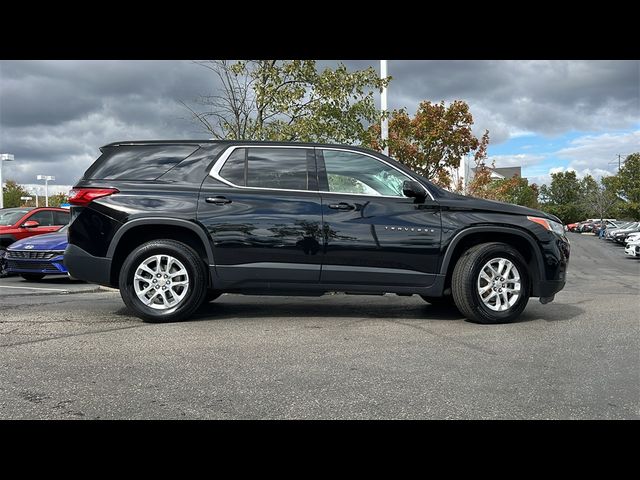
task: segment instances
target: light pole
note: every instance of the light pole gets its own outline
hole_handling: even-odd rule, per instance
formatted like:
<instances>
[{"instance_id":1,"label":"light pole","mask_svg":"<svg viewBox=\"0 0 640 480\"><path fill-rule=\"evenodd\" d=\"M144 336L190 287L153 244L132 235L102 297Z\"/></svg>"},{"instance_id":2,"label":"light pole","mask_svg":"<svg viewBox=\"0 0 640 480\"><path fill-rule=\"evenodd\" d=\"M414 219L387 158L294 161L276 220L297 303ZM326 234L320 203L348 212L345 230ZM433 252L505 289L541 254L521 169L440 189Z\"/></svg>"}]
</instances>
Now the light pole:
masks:
<instances>
[{"instance_id":1,"label":"light pole","mask_svg":"<svg viewBox=\"0 0 640 480\"><path fill-rule=\"evenodd\" d=\"M381 97L381 109L383 116L381 126L381 139L384 144L388 140L388 119L386 118L387 108L387 90L386 86L382 88ZM380 60L380 75L381 79L387 78L387 60ZM387 145L385 145L384 150L384 155L389 155L389 150Z\"/></svg>"},{"instance_id":2,"label":"light pole","mask_svg":"<svg viewBox=\"0 0 640 480\"><path fill-rule=\"evenodd\" d=\"M51 181L55 181L55 176L37 175L37 180L45 180L45 193L46 205L48 208L48 182Z\"/></svg>"},{"instance_id":3,"label":"light pole","mask_svg":"<svg viewBox=\"0 0 640 480\"><path fill-rule=\"evenodd\" d=\"M14 155L12 154L0 154L0 209L4 208L3 196L4 196L3 190L2 187L2 171L3 161L13 161L14 159Z\"/></svg>"}]
</instances>

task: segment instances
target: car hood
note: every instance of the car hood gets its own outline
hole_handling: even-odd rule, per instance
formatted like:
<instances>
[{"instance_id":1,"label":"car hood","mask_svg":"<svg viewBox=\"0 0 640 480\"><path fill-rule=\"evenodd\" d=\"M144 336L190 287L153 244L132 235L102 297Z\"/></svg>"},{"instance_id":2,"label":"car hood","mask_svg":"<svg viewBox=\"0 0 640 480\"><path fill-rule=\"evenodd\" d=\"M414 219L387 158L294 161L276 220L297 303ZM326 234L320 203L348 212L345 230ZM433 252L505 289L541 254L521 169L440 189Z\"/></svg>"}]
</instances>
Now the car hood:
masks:
<instances>
[{"instance_id":1,"label":"car hood","mask_svg":"<svg viewBox=\"0 0 640 480\"><path fill-rule=\"evenodd\" d=\"M14 243L9 247L9 250L57 250L64 250L66 247L68 242L67 237L67 232L62 233L55 233L32 236Z\"/></svg>"},{"instance_id":2,"label":"car hood","mask_svg":"<svg viewBox=\"0 0 640 480\"><path fill-rule=\"evenodd\" d=\"M518 205L502 202L482 199L474 197L465 196L449 192L443 189L438 189L437 195L435 199L441 206L446 208L467 210L484 211L541 217L560 223L562 223L558 217L542 211Z\"/></svg>"}]
</instances>

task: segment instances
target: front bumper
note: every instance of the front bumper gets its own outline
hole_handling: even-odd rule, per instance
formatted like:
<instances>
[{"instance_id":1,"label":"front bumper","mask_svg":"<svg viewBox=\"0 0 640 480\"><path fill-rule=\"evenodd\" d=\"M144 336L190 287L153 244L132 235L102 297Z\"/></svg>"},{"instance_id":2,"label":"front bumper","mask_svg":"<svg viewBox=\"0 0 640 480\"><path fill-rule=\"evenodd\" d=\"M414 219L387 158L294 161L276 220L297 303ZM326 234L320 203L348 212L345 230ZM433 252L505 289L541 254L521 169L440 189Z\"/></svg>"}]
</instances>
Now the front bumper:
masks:
<instances>
[{"instance_id":1,"label":"front bumper","mask_svg":"<svg viewBox=\"0 0 640 480\"><path fill-rule=\"evenodd\" d=\"M638 246L634 244L635 245L629 245L625 247L625 254L629 256L633 256L634 257L639 256L638 248L640 248Z\"/></svg>"},{"instance_id":2,"label":"front bumper","mask_svg":"<svg viewBox=\"0 0 640 480\"><path fill-rule=\"evenodd\" d=\"M28 273L52 275L67 275L67 270L63 262L63 255L58 255L49 259L38 259L16 258L12 258L10 252L6 259L9 272L12 273Z\"/></svg>"},{"instance_id":3,"label":"front bumper","mask_svg":"<svg viewBox=\"0 0 640 480\"><path fill-rule=\"evenodd\" d=\"M111 259L102 257L96 257L91 255L84 250L74 245L69 244L64 253L65 265L69 273L73 278L100 285L107 286L112 286L110 283Z\"/></svg>"}]
</instances>

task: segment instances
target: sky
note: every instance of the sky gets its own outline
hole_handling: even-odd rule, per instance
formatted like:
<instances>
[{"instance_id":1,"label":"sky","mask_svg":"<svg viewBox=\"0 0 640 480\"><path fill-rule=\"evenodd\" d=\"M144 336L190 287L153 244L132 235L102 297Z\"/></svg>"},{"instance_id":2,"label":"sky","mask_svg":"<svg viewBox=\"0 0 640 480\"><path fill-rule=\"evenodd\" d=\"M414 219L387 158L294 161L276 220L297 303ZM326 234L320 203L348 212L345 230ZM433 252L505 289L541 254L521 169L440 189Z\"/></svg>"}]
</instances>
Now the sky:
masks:
<instances>
[{"instance_id":1,"label":"sky","mask_svg":"<svg viewBox=\"0 0 640 480\"><path fill-rule=\"evenodd\" d=\"M489 158L497 167L522 165L522 174L535 184L549 183L551 173L573 169L581 176L588 174L598 177L616 173L618 156L640 151L640 61L555 60L551 61L445 61L388 60L388 74L393 77L388 90L389 109L405 108L413 115L422 100L450 102L459 99L467 102L474 119L474 132L479 136L488 128L490 135ZM36 60L30 61L0 61L0 153L13 153L16 161L4 163L3 180L12 179L25 184L37 183L36 174L56 175L55 185L72 185L99 155L99 146L121 140L208 138L192 121L180 101L190 102L200 95L214 93L216 84L211 72L190 61L136 61ZM373 67L379 71L379 60L341 61L351 69ZM320 66L335 65L337 61L319 61Z\"/></svg>"}]
</instances>

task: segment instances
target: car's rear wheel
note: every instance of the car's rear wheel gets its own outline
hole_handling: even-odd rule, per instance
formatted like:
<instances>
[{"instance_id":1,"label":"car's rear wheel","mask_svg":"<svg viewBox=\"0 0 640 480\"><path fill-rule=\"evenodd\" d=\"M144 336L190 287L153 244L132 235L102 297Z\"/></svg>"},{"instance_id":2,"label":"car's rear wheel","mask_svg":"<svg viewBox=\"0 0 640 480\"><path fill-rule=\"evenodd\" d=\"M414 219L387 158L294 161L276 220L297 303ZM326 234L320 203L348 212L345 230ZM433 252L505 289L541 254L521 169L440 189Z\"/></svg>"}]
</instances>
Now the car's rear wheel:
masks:
<instances>
[{"instance_id":1,"label":"car's rear wheel","mask_svg":"<svg viewBox=\"0 0 640 480\"><path fill-rule=\"evenodd\" d=\"M21 274L21 277L26 280L29 281L38 281L43 279L45 275L43 274L28 274L24 273L26 274Z\"/></svg>"},{"instance_id":2,"label":"car's rear wheel","mask_svg":"<svg viewBox=\"0 0 640 480\"><path fill-rule=\"evenodd\" d=\"M452 279L452 291L454 300L460 312L472 321L488 324L506 323L514 320L522 313L529 299L530 280L525 260L519 252L508 244L494 242L477 245L471 248L459 259L454 269Z\"/></svg>"},{"instance_id":3,"label":"car's rear wheel","mask_svg":"<svg viewBox=\"0 0 640 480\"><path fill-rule=\"evenodd\" d=\"M178 321L188 319L206 299L207 287L206 267L196 252L186 244L171 240L155 240L143 244L130 253L124 262L120 273L119 282L121 296L126 305L139 317L145 321L156 323Z\"/></svg>"}]
</instances>

